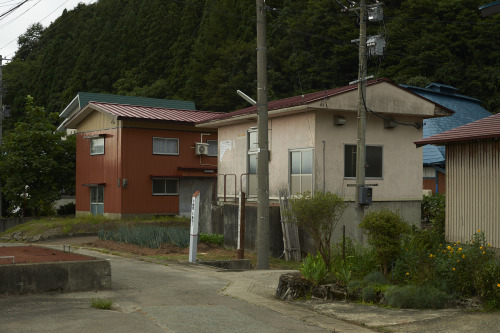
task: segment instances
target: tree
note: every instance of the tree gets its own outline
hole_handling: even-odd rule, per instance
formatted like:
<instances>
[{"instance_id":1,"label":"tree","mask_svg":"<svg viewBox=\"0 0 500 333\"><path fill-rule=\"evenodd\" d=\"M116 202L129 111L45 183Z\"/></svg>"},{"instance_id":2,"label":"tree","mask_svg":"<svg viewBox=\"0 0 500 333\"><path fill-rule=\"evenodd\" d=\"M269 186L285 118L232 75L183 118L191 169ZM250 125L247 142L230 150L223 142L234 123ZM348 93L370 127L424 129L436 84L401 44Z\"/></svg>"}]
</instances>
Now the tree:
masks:
<instances>
[{"instance_id":1,"label":"tree","mask_svg":"<svg viewBox=\"0 0 500 333\"><path fill-rule=\"evenodd\" d=\"M34 57L35 54L32 54L36 48L40 40L40 38L44 30L43 26L39 22L34 24L30 25L26 32L18 37L18 43L19 47L16 53L16 57L22 60L26 60L29 56Z\"/></svg>"},{"instance_id":2,"label":"tree","mask_svg":"<svg viewBox=\"0 0 500 333\"><path fill-rule=\"evenodd\" d=\"M310 192L306 192L301 196L290 200L291 208L289 213L299 226L309 233L313 240L317 250L320 254L326 266L327 271L329 271L332 263L331 248L331 238L338 222L342 216L347 206L343 199L335 194L329 193L316 192L313 196Z\"/></svg>"},{"instance_id":3,"label":"tree","mask_svg":"<svg viewBox=\"0 0 500 333\"><path fill-rule=\"evenodd\" d=\"M58 117L57 113L48 113L41 107L35 105L32 97L28 95L25 110L25 117L20 121L16 123L13 130L6 133L0 148L0 172L3 182L2 192L10 205L11 209L21 208L24 216L25 211L31 211L33 215L37 216L51 208L54 201L60 198L62 192L74 192L76 151L74 135L64 138L64 133L56 131L55 123Z\"/></svg>"}]
</instances>

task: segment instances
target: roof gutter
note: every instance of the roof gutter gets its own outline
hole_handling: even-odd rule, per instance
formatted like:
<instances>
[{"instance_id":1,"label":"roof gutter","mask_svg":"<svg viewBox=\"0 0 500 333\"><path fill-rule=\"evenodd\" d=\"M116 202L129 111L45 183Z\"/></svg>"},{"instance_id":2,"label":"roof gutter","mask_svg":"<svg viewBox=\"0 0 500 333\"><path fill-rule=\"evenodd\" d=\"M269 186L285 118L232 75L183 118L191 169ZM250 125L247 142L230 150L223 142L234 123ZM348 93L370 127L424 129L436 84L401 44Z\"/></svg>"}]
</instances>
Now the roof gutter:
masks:
<instances>
[{"instance_id":1,"label":"roof gutter","mask_svg":"<svg viewBox=\"0 0 500 333\"><path fill-rule=\"evenodd\" d=\"M215 120L197 124L196 127L218 127L230 124L247 120L257 120L257 113L250 113L252 114L247 114L239 116L232 117L219 120ZM305 111L310 107L306 104L303 105L301 105L268 111L269 116L272 117L278 116L286 113L290 114L297 113Z\"/></svg>"}]
</instances>

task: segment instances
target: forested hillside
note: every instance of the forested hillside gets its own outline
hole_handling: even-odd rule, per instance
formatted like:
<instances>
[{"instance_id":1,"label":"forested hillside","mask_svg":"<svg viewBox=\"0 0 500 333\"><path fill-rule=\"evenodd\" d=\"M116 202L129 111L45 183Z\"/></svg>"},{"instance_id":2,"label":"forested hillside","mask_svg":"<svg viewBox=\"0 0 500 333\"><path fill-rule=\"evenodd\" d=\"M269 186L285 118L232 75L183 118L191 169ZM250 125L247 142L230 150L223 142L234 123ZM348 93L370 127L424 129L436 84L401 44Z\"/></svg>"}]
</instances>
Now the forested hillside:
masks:
<instances>
[{"instance_id":1,"label":"forested hillside","mask_svg":"<svg viewBox=\"0 0 500 333\"><path fill-rule=\"evenodd\" d=\"M34 26L19 38L20 46L13 61L3 68L7 92L4 102L11 105L13 116L21 115L27 94L32 95L38 105L45 105L49 111L59 111L80 91L111 93L161 98L193 100L199 110L230 111L247 105L235 92L237 88L255 96L256 81L255 0L100 0L92 5L80 5L72 11L66 12L48 27ZM425 85L433 81L458 87L460 93L481 99L487 109L493 112L500 112L500 14L487 19L481 17L477 8L489 0L387 0L384 7L385 22L368 24L369 34L384 33L388 42L384 57L370 59L368 73L377 77L388 77L398 83ZM350 41L360 36L355 12L343 12L336 2L331 0L267 0L268 55L270 100L344 85L357 78L358 47Z\"/></svg>"}]
</instances>

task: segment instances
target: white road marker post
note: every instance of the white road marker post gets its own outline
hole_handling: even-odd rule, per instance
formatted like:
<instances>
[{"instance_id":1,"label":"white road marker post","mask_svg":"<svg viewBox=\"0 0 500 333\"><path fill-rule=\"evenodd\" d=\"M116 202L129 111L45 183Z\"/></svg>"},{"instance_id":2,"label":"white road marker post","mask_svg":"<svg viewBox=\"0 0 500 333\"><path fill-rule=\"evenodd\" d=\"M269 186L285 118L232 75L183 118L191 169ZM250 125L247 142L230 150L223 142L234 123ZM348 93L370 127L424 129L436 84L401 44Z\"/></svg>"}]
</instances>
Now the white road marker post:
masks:
<instances>
[{"instance_id":1,"label":"white road marker post","mask_svg":"<svg viewBox=\"0 0 500 333\"><path fill-rule=\"evenodd\" d=\"M196 263L197 249L198 238L199 220L199 213L200 193L201 192L197 191L193 194L192 199L191 217L190 238L189 262Z\"/></svg>"}]
</instances>

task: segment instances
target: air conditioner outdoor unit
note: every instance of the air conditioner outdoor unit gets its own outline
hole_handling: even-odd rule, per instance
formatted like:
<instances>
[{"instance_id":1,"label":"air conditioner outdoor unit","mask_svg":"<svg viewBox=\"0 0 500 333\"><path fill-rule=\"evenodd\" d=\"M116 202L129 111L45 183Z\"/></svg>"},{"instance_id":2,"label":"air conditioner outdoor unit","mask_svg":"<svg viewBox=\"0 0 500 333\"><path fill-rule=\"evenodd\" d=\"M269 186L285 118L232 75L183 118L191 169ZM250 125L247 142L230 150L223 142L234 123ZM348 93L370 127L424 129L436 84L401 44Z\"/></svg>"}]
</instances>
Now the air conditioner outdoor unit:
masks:
<instances>
[{"instance_id":1,"label":"air conditioner outdoor unit","mask_svg":"<svg viewBox=\"0 0 500 333\"><path fill-rule=\"evenodd\" d=\"M209 144L205 143L195 143L195 155L207 155L208 151L208 148Z\"/></svg>"}]
</instances>

